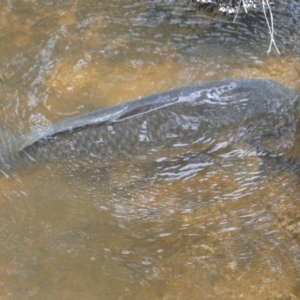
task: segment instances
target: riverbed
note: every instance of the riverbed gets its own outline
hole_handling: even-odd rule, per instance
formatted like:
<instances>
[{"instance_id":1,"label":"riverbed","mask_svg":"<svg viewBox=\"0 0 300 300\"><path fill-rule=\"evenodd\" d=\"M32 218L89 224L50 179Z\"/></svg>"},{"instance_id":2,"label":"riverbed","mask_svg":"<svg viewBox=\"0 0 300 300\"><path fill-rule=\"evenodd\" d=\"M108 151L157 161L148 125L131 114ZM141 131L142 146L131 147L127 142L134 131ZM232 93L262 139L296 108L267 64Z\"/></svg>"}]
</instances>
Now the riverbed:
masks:
<instances>
[{"instance_id":1,"label":"riverbed","mask_svg":"<svg viewBox=\"0 0 300 300\"><path fill-rule=\"evenodd\" d=\"M298 157L294 158L294 164L286 168L276 161L262 159L251 146L244 143L237 143L225 151L209 157L199 154L188 158L171 156L161 161L98 168L51 165L16 171L8 177L0 177L0 299L243 299L300 299L300 194ZM267 55L270 39L263 12L240 13L233 23L234 16L210 15L183 1L92 1L62 1L8 0L3 2L0 14L0 140L4 142L31 130L97 109L111 106L141 97L190 84L228 78L261 78L273 80L300 92L300 26L298 20L300 4L292 1L289 6L281 4L273 10L277 45L280 55L274 49ZM296 133L294 154L298 149Z\"/></svg>"}]
</instances>

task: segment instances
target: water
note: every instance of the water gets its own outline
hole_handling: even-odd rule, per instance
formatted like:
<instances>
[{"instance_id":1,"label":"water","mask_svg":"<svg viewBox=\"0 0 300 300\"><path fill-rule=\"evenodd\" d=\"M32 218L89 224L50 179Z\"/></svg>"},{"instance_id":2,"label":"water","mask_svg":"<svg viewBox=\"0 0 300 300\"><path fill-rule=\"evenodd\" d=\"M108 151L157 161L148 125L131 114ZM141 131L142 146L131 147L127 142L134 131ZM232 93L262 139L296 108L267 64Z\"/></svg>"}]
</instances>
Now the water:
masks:
<instances>
[{"instance_id":1,"label":"water","mask_svg":"<svg viewBox=\"0 0 300 300\"><path fill-rule=\"evenodd\" d=\"M53 166L22 170L0 180L0 244L0 298L9 299L298 299L300 295L299 276L300 193L297 164L286 167L279 162L259 157L250 145L238 143L210 155L194 154L187 156L166 155L160 160L144 165L137 163L100 169L95 168L79 169L72 166ZM262 14L239 15L235 24L231 19L218 16L208 16L182 1L100 1L8 1L2 3L0 22L1 33L0 62L0 139L4 141L27 131L96 109L113 105L146 95L196 82L227 78L268 78L299 90L299 3L290 2L291 6L274 10L277 45L282 54L278 56L274 51L267 57L268 33ZM296 161L299 147L295 144L292 155Z\"/></svg>"}]
</instances>

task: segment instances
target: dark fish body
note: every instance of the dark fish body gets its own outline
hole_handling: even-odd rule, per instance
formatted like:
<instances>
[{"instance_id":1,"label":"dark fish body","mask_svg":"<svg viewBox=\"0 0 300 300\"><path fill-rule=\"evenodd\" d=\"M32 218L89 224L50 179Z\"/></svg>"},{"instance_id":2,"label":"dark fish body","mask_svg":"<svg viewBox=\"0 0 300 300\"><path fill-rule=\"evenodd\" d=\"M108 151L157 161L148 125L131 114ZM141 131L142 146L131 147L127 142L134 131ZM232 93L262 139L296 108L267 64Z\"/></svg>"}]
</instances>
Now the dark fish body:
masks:
<instances>
[{"instance_id":1,"label":"dark fish body","mask_svg":"<svg viewBox=\"0 0 300 300\"><path fill-rule=\"evenodd\" d=\"M263 135L275 129L294 122L296 113L300 108L298 95L282 86L271 81L259 80L224 80L185 87L171 91L157 94L110 108L100 110L54 124L44 130L31 132L1 145L0 150L0 171L5 174L11 170L34 165L38 163L51 163L55 162L77 164L95 164L103 166L124 161L146 160L155 158L156 154L162 155L166 149L172 149L186 151L192 146L196 146L200 149L207 149L220 142L252 139Z\"/></svg>"}]
</instances>

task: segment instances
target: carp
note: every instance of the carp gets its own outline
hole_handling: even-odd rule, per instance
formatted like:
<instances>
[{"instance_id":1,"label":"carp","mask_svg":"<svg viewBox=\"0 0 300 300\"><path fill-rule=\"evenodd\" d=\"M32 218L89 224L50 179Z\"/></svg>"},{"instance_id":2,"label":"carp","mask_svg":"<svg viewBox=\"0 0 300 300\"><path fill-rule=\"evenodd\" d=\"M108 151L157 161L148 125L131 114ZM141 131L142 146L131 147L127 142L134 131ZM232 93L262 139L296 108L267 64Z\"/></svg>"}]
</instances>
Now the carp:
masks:
<instances>
[{"instance_id":1,"label":"carp","mask_svg":"<svg viewBox=\"0 0 300 300\"><path fill-rule=\"evenodd\" d=\"M165 151L188 153L195 146L200 152L225 143L233 143L237 141L255 140L277 129L294 123L300 107L300 99L297 93L271 81L258 79L244 80L227 80L216 81L198 84L156 94L112 107L99 110L53 124L41 130L33 131L4 143L0 147L0 171L4 174L22 168L31 167L37 164L61 163L74 164L79 162L83 165L92 164L99 166L106 166L114 163L155 160L164 155Z\"/></svg>"}]
</instances>

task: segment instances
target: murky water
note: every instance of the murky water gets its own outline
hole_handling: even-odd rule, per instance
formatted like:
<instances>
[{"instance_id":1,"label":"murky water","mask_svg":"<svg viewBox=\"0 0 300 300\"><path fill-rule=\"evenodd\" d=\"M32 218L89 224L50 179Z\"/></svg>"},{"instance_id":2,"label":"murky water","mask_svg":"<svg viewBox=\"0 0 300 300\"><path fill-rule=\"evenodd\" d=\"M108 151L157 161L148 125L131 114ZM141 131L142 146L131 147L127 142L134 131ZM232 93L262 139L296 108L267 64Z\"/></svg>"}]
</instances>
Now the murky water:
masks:
<instances>
[{"instance_id":1,"label":"murky water","mask_svg":"<svg viewBox=\"0 0 300 300\"><path fill-rule=\"evenodd\" d=\"M211 156L199 154L189 157L171 155L162 161L103 168L76 169L72 166L62 167L55 165L14 172L10 178L0 177L0 299L300 299L300 205L299 167L295 164L286 168L278 161L259 157L249 145L238 143L231 148ZM258 77L272 79L289 87L300 90L299 72L300 32L298 19L300 4L293 2L274 10L277 45L282 54L266 54L269 43L268 30L262 14L239 15L235 23L229 18L209 16L183 1L61 1L8 1L2 1L0 16L0 139L4 141L38 127L102 107L114 105L128 100L192 83L227 78L251 78ZM294 155L299 147L295 145Z\"/></svg>"}]
</instances>

